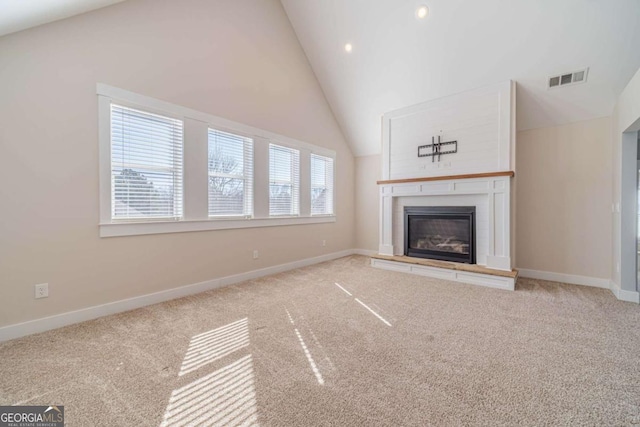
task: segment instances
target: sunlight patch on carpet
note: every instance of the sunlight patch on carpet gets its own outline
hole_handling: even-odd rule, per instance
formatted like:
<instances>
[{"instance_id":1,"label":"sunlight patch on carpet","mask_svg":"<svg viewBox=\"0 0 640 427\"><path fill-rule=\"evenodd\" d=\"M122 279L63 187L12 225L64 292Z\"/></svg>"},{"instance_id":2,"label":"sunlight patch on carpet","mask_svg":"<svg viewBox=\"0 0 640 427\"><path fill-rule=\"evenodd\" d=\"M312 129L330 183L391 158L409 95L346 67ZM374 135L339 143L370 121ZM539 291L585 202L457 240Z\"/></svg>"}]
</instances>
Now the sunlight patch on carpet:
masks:
<instances>
[{"instance_id":1,"label":"sunlight patch on carpet","mask_svg":"<svg viewBox=\"0 0 640 427\"><path fill-rule=\"evenodd\" d=\"M257 406L254 381L253 367L251 355L248 355L222 368L173 391L162 422L161 427L176 426L174 427L201 425L226 426L253 426L258 425Z\"/></svg>"},{"instance_id":2,"label":"sunlight patch on carpet","mask_svg":"<svg viewBox=\"0 0 640 427\"><path fill-rule=\"evenodd\" d=\"M372 309L360 300L357 298L355 298L356 301L374 315L380 320L388 326L393 326L389 322Z\"/></svg>"},{"instance_id":3,"label":"sunlight patch on carpet","mask_svg":"<svg viewBox=\"0 0 640 427\"><path fill-rule=\"evenodd\" d=\"M297 327L295 327L295 323L289 311L285 308L288 317L291 324L294 325L294 330L297 337L305 355L316 378L319 384L322 385L324 384L324 379L318 367L300 333Z\"/></svg>"},{"instance_id":4,"label":"sunlight patch on carpet","mask_svg":"<svg viewBox=\"0 0 640 427\"><path fill-rule=\"evenodd\" d=\"M390 327L393 325L358 298L354 298L356 302L357 302L375 316L381 321L385 324ZM346 289L338 283L334 282L334 284L348 295L353 298L353 294Z\"/></svg>"},{"instance_id":5,"label":"sunlight patch on carpet","mask_svg":"<svg viewBox=\"0 0 640 427\"><path fill-rule=\"evenodd\" d=\"M337 286L347 294L347 295L352 296L352 293L351 293L339 284L337 283L334 284Z\"/></svg>"},{"instance_id":6,"label":"sunlight patch on carpet","mask_svg":"<svg viewBox=\"0 0 640 427\"><path fill-rule=\"evenodd\" d=\"M197 335L193 336L191 340L180 370L179 375L182 376L198 369L214 361L222 358L236 351L249 345L249 340L248 319L244 318L213 330Z\"/></svg>"}]
</instances>

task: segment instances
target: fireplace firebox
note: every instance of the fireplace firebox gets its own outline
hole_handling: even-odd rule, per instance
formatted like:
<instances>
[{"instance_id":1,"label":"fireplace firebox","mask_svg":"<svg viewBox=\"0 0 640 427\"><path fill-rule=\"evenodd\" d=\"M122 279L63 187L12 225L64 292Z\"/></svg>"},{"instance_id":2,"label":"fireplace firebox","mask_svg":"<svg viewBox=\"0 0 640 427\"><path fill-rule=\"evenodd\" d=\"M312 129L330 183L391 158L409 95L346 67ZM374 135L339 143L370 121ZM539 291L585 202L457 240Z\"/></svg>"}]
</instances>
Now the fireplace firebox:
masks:
<instances>
[{"instance_id":1,"label":"fireplace firebox","mask_svg":"<svg viewBox=\"0 0 640 427\"><path fill-rule=\"evenodd\" d=\"M404 243L405 247L404 254L407 256L476 264L475 243L475 207L442 207L404 207Z\"/></svg>"}]
</instances>

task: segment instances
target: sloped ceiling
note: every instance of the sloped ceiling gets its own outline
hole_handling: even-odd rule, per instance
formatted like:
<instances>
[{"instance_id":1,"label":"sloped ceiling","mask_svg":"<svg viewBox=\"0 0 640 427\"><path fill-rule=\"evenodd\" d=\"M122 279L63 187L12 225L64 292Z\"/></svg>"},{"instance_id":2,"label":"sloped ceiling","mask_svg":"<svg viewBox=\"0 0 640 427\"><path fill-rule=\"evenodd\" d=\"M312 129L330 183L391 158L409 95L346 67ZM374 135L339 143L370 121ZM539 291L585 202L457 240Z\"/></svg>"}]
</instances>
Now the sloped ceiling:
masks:
<instances>
[{"instance_id":1,"label":"sloped ceiling","mask_svg":"<svg viewBox=\"0 0 640 427\"><path fill-rule=\"evenodd\" d=\"M0 0L0 36L69 17L107 6L124 0Z\"/></svg>"},{"instance_id":2,"label":"sloped ceiling","mask_svg":"<svg viewBox=\"0 0 640 427\"><path fill-rule=\"evenodd\" d=\"M339 123L357 156L380 153L381 114L395 109L509 79L517 82L517 126L520 130L557 125L611 115L616 99L640 65L640 0L282 0L284 7ZM590 67L587 83L550 90L546 87L548 76L580 70ZM429 16L423 20L416 19L415 12L419 5L429 6ZM344 51L345 42L354 45L351 54Z\"/></svg>"}]
</instances>

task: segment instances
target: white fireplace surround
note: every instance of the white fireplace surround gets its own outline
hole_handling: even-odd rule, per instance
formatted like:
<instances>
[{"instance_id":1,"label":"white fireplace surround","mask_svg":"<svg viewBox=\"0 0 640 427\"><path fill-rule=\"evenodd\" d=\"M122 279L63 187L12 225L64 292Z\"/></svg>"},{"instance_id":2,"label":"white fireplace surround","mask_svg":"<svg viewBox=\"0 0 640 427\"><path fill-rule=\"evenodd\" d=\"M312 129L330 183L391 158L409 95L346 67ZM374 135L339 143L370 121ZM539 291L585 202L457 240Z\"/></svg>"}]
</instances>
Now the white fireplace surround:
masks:
<instances>
[{"instance_id":1,"label":"white fireplace surround","mask_svg":"<svg viewBox=\"0 0 640 427\"><path fill-rule=\"evenodd\" d=\"M404 247L404 206L476 206L476 264L499 270L512 271L511 254L511 224L510 217L511 195L511 176L494 176L476 178L454 178L440 181L389 183L380 185L380 237L379 254L388 256L403 255Z\"/></svg>"},{"instance_id":2,"label":"white fireplace surround","mask_svg":"<svg viewBox=\"0 0 640 427\"><path fill-rule=\"evenodd\" d=\"M372 266L462 282L513 290L517 273L512 271L514 255L514 201L515 141L515 84L509 80L499 83L392 111L384 114L382 124L382 181L378 181L380 206L379 255L385 258L372 258ZM419 265L396 257L404 254L404 206L476 206L476 262L479 267L473 271L460 272L456 266ZM444 142L455 141L455 151L437 156L418 155L419 146L428 152L430 143L440 140Z\"/></svg>"}]
</instances>

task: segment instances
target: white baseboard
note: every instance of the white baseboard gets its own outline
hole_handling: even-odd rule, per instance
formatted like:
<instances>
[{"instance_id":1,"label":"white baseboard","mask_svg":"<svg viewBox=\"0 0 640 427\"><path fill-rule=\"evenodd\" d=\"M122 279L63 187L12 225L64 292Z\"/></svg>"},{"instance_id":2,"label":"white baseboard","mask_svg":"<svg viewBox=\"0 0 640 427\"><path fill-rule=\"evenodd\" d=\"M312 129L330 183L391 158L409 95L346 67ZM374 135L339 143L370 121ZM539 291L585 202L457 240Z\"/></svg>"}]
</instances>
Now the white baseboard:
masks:
<instances>
[{"instance_id":1,"label":"white baseboard","mask_svg":"<svg viewBox=\"0 0 640 427\"><path fill-rule=\"evenodd\" d=\"M356 250L350 249L341 251L247 272L239 274L205 281L128 299L113 302L16 324L0 327L0 342L50 330L73 324L135 309L154 304L206 291L257 278L319 263L339 258L357 253Z\"/></svg>"},{"instance_id":2,"label":"white baseboard","mask_svg":"<svg viewBox=\"0 0 640 427\"><path fill-rule=\"evenodd\" d=\"M0 342L59 328L65 326L131 310L195 294L249 280L315 264L354 254L369 256L377 254L376 250L358 249L349 249L341 251L247 272L201 282L141 296L95 306L16 324L0 327ZM621 290L618 285L606 279L595 278L524 269L519 269L520 276L610 289L619 300L640 303L640 292Z\"/></svg>"},{"instance_id":3,"label":"white baseboard","mask_svg":"<svg viewBox=\"0 0 640 427\"><path fill-rule=\"evenodd\" d=\"M552 281L564 283L610 289L617 299L630 302L640 303L640 292L624 290L620 289L619 285L608 279L597 278L585 276L571 275L566 274L526 269L518 269L521 277Z\"/></svg>"},{"instance_id":4,"label":"white baseboard","mask_svg":"<svg viewBox=\"0 0 640 427\"><path fill-rule=\"evenodd\" d=\"M355 254L367 256L377 255L379 253L375 250L363 249L354 249L353 252Z\"/></svg>"},{"instance_id":5,"label":"white baseboard","mask_svg":"<svg viewBox=\"0 0 640 427\"><path fill-rule=\"evenodd\" d=\"M587 286L609 289L610 287L610 280L608 279L599 278L551 272L518 268L519 276L522 277L543 280Z\"/></svg>"},{"instance_id":6,"label":"white baseboard","mask_svg":"<svg viewBox=\"0 0 640 427\"><path fill-rule=\"evenodd\" d=\"M610 288L613 294L615 295L617 299L624 301L640 304L640 292L634 291L622 290L617 283L611 281Z\"/></svg>"}]
</instances>

